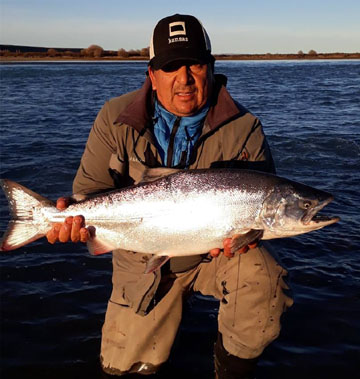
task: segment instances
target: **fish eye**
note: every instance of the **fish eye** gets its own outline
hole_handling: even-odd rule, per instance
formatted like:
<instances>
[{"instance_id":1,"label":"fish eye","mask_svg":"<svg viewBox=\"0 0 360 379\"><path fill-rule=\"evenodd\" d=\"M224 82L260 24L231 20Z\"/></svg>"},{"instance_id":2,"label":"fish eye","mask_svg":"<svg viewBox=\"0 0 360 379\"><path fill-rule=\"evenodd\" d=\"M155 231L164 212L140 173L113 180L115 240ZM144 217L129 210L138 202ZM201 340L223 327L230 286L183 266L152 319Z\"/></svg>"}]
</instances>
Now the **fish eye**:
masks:
<instances>
[{"instance_id":1,"label":"fish eye","mask_svg":"<svg viewBox=\"0 0 360 379\"><path fill-rule=\"evenodd\" d=\"M303 209L309 209L311 207L312 203L312 202L308 200L304 200L300 205Z\"/></svg>"}]
</instances>

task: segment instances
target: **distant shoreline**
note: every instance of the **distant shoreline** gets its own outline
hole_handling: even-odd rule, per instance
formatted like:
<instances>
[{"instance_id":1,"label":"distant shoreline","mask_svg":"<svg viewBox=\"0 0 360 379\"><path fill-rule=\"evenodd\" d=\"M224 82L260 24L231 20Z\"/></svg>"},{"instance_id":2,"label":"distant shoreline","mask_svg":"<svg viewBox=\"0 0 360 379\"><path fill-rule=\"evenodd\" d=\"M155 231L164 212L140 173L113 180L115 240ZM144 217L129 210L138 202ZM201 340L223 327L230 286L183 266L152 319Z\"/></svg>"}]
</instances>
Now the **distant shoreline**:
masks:
<instances>
[{"instance_id":1,"label":"distant shoreline","mask_svg":"<svg viewBox=\"0 0 360 379\"><path fill-rule=\"evenodd\" d=\"M306 54L302 55L294 54L245 54L223 55L214 55L217 61L245 60L305 60L343 60L360 59L360 53L328 53L326 54L320 54L312 55ZM81 57L59 56L52 57L48 56L25 56L21 55L13 56L0 56L0 63L23 62L34 62L49 61L47 62L57 61L72 62L70 61L107 62L136 61L148 61L150 57L130 57L122 58L124 57L105 56L96 58L94 57Z\"/></svg>"},{"instance_id":2,"label":"distant shoreline","mask_svg":"<svg viewBox=\"0 0 360 379\"><path fill-rule=\"evenodd\" d=\"M149 48L144 48L140 50L129 50L119 49L118 51L106 50L97 45L92 45L85 49L75 48L54 48L0 44L0 62L42 61L135 61L149 61ZM360 59L360 52L352 53L337 52L333 53L319 53L314 50L305 53L300 50L297 54L293 53L282 54L278 53L254 54L214 54L216 60L299 60L356 59Z\"/></svg>"}]
</instances>

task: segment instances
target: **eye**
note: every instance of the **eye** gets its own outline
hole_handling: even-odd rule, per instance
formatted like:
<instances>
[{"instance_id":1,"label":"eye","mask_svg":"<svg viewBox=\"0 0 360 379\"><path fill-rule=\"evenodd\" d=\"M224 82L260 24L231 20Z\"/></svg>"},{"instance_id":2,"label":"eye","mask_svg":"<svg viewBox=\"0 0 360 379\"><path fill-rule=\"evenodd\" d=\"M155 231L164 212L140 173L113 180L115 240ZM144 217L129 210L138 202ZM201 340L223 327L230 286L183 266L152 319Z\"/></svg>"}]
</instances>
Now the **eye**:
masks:
<instances>
[{"instance_id":1,"label":"eye","mask_svg":"<svg viewBox=\"0 0 360 379\"><path fill-rule=\"evenodd\" d=\"M307 200L306 200L302 202L301 207L304 209L308 209L312 206L312 202Z\"/></svg>"},{"instance_id":2,"label":"eye","mask_svg":"<svg viewBox=\"0 0 360 379\"><path fill-rule=\"evenodd\" d=\"M184 64L182 61L176 61L167 64L161 68L161 70L167 73L175 72L176 71L180 69Z\"/></svg>"}]
</instances>

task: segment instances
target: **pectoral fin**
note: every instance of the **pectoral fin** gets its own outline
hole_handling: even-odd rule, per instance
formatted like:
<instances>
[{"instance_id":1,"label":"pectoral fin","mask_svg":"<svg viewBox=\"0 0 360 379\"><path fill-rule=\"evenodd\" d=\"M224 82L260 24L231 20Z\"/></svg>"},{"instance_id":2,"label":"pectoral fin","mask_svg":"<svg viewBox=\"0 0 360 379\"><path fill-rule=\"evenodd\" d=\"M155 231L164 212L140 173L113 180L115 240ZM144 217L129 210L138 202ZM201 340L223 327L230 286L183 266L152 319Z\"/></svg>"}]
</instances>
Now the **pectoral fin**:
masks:
<instances>
[{"instance_id":1,"label":"pectoral fin","mask_svg":"<svg viewBox=\"0 0 360 379\"><path fill-rule=\"evenodd\" d=\"M257 240L261 239L263 235L263 230L250 230L250 231L244 234L238 234L233 236L232 238L232 242L230 246L231 248L231 253L234 253L233 254L240 249L252 243Z\"/></svg>"},{"instance_id":2,"label":"pectoral fin","mask_svg":"<svg viewBox=\"0 0 360 379\"><path fill-rule=\"evenodd\" d=\"M153 272L159 268L169 260L171 258L168 256L161 256L155 255L151 257L147 263L146 268L144 273L146 274L151 273Z\"/></svg>"}]
</instances>

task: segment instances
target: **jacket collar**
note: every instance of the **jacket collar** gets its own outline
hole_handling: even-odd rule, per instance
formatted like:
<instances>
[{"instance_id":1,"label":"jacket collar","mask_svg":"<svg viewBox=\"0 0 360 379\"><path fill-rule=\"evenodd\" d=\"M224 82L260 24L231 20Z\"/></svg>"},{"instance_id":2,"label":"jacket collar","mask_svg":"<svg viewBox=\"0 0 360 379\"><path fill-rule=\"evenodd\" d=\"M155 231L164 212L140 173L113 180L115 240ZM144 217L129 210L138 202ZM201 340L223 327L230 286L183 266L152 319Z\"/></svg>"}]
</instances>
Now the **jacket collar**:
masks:
<instances>
[{"instance_id":1,"label":"jacket collar","mask_svg":"<svg viewBox=\"0 0 360 379\"><path fill-rule=\"evenodd\" d=\"M150 78L147 77L143 85L140 90L138 90L134 98L126 107L116 118L115 122L123 123L131 126L137 130L142 135L145 131L147 126L151 125L153 104L153 91L152 91Z\"/></svg>"},{"instance_id":2,"label":"jacket collar","mask_svg":"<svg viewBox=\"0 0 360 379\"><path fill-rule=\"evenodd\" d=\"M128 104L126 108L120 113L115 121L129 125L136 129L140 134L144 134L149 126L152 125L153 101L154 92L152 91L150 78L146 78L145 82L140 90L138 90L132 102ZM207 126L211 131L216 129L225 123L242 115L246 111L241 107L236 104L225 87L227 80L225 76L216 74L215 77L215 83L212 103L205 122Z\"/></svg>"}]
</instances>

